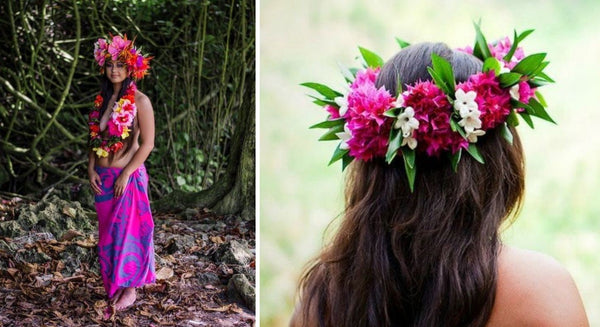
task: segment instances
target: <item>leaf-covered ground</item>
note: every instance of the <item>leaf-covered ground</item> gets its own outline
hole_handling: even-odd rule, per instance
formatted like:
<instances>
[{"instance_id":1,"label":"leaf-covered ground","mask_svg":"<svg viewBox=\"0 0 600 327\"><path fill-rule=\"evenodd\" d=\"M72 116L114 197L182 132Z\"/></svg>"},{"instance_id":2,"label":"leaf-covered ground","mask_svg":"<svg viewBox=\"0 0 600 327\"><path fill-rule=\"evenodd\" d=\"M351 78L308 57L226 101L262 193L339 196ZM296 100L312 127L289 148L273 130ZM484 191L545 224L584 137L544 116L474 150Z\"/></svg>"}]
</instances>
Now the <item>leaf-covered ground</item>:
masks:
<instances>
[{"instance_id":1,"label":"leaf-covered ground","mask_svg":"<svg viewBox=\"0 0 600 327\"><path fill-rule=\"evenodd\" d=\"M95 234L83 234L76 231L65 232L58 240L50 237L31 235L25 238L0 238L1 243L12 245L16 252L0 249L0 326L255 326L255 315L240 298L234 299L227 287L228 282L235 273L245 275L253 286L255 282L254 253L255 244L254 221L246 222L234 216L218 216L198 209L186 213L186 219L173 215L155 215L155 242L157 283L139 289L136 303L127 310L107 315L108 304L94 258L97 239ZM232 241L244 244L252 255L247 262L234 262L223 258ZM0 205L0 222L14 219L19 205L18 201L3 199Z\"/></svg>"}]
</instances>

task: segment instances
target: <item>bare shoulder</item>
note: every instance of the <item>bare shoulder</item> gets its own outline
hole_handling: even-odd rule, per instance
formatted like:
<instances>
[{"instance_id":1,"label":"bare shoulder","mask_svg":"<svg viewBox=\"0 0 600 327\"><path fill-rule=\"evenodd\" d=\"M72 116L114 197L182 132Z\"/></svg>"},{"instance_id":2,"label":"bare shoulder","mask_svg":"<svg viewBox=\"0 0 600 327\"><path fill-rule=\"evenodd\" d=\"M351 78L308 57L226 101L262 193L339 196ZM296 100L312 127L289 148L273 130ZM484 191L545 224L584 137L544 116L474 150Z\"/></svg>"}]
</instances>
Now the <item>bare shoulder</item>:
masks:
<instances>
[{"instance_id":1,"label":"bare shoulder","mask_svg":"<svg viewBox=\"0 0 600 327\"><path fill-rule=\"evenodd\" d=\"M498 260L498 277L497 292L494 306L488 326L589 326L580 295L576 286L570 274L560 263L550 256L533 251L525 250L504 245Z\"/></svg>"},{"instance_id":2,"label":"bare shoulder","mask_svg":"<svg viewBox=\"0 0 600 327\"><path fill-rule=\"evenodd\" d=\"M135 93L135 98L136 106L142 110L152 110L152 107L151 102L148 96L141 92L142 91L137 90Z\"/></svg>"}]
</instances>

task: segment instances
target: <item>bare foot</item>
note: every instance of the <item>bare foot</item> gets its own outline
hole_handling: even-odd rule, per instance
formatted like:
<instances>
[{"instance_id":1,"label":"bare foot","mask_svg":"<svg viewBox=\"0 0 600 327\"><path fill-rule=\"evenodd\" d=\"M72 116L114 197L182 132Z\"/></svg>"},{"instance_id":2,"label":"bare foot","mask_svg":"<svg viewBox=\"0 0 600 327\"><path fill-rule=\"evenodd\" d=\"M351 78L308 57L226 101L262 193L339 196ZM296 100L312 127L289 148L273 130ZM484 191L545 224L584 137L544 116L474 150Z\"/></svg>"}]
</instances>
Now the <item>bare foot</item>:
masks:
<instances>
[{"instance_id":1,"label":"bare foot","mask_svg":"<svg viewBox=\"0 0 600 327\"><path fill-rule=\"evenodd\" d=\"M122 311L126 309L132 305L135 302L136 298L136 293L135 288L130 287L126 288L125 288L116 304L115 305L115 309L118 311Z\"/></svg>"},{"instance_id":2,"label":"bare foot","mask_svg":"<svg viewBox=\"0 0 600 327\"><path fill-rule=\"evenodd\" d=\"M111 299L110 298L110 303L111 305L115 305L115 303L119 300L121 295L123 292L124 288L119 288L115 293Z\"/></svg>"}]
</instances>

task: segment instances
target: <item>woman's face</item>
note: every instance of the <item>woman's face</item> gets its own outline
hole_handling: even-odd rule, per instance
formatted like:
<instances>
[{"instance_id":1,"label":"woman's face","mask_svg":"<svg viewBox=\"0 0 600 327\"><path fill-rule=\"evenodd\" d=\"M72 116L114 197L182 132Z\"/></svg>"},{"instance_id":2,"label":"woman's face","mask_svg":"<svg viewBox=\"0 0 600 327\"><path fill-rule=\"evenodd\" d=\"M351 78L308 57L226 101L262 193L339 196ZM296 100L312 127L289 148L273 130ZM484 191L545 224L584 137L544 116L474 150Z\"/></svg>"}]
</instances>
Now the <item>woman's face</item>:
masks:
<instances>
[{"instance_id":1,"label":"woman's face","mask_svg":"<svg viewBox=\"0 0 600 327\"><path fill-rule=\"evenodd\" d=\"M128 75L127 65L124 62L111 60L106 62L105 66L107 78L113 83L122 83L123 81Z\"/></svg>"}]
</instances>

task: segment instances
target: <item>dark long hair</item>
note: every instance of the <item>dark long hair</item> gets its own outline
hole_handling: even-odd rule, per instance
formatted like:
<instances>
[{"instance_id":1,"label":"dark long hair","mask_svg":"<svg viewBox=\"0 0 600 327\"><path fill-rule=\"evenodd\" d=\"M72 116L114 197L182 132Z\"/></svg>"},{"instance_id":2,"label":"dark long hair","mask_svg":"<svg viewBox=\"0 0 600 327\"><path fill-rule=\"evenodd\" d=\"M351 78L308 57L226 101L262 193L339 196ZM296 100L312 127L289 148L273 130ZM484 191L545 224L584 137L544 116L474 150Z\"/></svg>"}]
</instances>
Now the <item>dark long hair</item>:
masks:
<instances>
[{"instance_id":1,"label":"dark long hair","mask_svg":"<svg viewBox=\"0 0 600 327\"><path fill-rule=\"evenodd\" d=\"M331 241L305 271L299 286L301 300L298 314L306 326L483 326L489 319L494 302L497 279L497 261L500 245L498 231L502 222L519 209L524 189L524 161L520 141L516 131L512 128L514 138L512 146L494 129L476 142L486 164L480 164L468 155L463 155L456 172L452 169L449 158L418 155L414 193L410 192L402 160L398 157L389 165L382 159L366 162L355 160L350 166L346 181L346 206L339 229ZM470 55L455 51L440 43L422 43L405 48L385 64L380 73L377 84L396 91L397 75L404 85L431 79L425 68L431 64L432 51L447 59L453 67L457 81L463 81L481 69L481 62Z\"/></svg>"},{"instance_id":2,"label":"dark long hair","mask_svg":"<svg viewBox=\"0 0 600 327\"><path fill-rule=\"evenodd\" d=\"M108 103L114 92L113 86L111 81L106 77L106 73L104 73L101 78L101 91L100 95L102 96L103 100L102 106L100 110L100 117L103 117L108 105ZM129 152L132 147L134 139L135 129L135 116L131 128L130 135L124 142L124 150L121 155L122 157ZM129 76L123 80L121 88L119 92L115 101L118 102L124 95L127 89L133 81ZM110 151L108 159L111 164L114 159L114 153Z\"/></svg>"}]
</instances>

